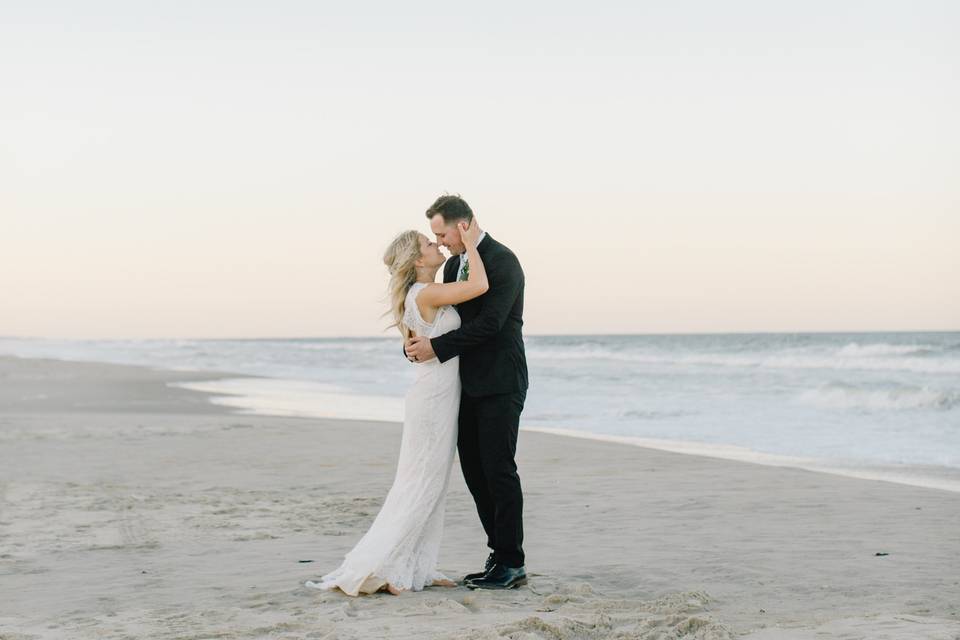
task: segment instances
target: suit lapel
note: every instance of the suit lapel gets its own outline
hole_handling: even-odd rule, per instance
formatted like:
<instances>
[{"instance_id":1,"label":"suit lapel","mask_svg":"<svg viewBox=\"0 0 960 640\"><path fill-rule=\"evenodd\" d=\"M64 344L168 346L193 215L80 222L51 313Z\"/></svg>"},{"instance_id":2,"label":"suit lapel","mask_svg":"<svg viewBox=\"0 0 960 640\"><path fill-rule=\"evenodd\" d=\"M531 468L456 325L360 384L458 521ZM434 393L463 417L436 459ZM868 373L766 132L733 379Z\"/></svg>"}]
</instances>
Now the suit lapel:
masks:
<instances>
[{"instance_id":1,"label":"suit lapel","mask_svg":"<svg viewBox=\"0 0 960 640\"><path fill-rule=\"evenodd\" d=\"M444 269L444 283L449 283L455 281L459 264L459 259L457 256L453 256L446 262Z\"/></svg>"}]
</instances>

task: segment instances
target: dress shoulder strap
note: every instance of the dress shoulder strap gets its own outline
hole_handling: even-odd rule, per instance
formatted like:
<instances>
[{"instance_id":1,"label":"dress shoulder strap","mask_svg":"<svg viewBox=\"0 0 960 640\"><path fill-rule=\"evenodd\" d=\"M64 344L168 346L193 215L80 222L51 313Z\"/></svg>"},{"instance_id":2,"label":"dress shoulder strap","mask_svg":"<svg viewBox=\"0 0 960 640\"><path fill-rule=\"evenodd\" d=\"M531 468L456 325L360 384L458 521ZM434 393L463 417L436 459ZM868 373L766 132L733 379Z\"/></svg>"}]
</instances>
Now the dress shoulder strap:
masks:
<instances>
[{"instance_id":1,"label":"dress shoulder strap","mask_svg":"<svg viewBox=\"0 0 960 640\"><path fill-rule=\"evenodd\" d=\"M426 285L426 283L416 282L409 287L406 297L405 302L404 321L407 326L419 335L423 334L424 327L428 326L423 319L420 313L416 300L419 293Z\"/></svg>"}]
</instances>

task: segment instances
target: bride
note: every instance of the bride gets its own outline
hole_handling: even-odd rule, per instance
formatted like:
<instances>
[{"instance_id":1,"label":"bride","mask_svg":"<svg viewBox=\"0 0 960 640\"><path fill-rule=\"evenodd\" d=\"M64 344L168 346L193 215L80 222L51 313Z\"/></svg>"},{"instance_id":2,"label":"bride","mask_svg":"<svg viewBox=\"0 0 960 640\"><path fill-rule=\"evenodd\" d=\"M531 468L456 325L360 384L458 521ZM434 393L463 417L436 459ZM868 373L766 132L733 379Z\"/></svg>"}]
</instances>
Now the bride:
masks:
<instances>
[{"instance_id":1,"label":"bride","mask_svg":"<svg viewBox=\"0 0 960 640\"><path fill-rule=\"evenodd\" d=\"M304 585L319 589L339 589L352 596L386 590L395 595L405 590L421 591L425 586L457 586L436 569L443 526L445 498L456 448L460 393L459 356L442 363L435 359L416 364L416 378L405 397L405 412L396 474L382 506L370 527L335 570ZM470 266L467 280L436 284L435 276L446 260L436 243L414 230L403 232L388 246L383 259L391 275L389 288L392 318L404 339L416 335L432 338L460 327L460 317L453 305L478 297L487 291L488 283L485 269L476 247L479 236L479 227L475 219L468 225L462 221L458 226Z\"/></svg>"}]
</instances>

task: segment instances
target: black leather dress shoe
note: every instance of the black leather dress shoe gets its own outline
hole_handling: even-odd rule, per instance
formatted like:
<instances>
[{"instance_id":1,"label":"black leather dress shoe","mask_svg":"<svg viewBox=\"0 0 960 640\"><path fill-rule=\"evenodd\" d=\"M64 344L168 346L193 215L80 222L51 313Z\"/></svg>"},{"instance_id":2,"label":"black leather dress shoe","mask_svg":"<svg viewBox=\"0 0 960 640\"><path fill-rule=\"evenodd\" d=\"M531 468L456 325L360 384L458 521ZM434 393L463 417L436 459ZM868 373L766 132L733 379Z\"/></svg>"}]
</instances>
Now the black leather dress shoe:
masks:
<instances>
[{"instance_id":1,"label":"black leather dress shoe","mask_svg":"<svg viewBox=\"0 0 960 640\"><path fill-rule=\"evenodd\" d=\"M465 586L471 589L509 589L527 584L527 578L524 567L511 568L498 563L497 562L484 576L465 582Z\"/></svg>"},{"instance_id":2,"label":"black leather dress shoe","mask_svg":"<svg viewBox=\"0 0 960 640\"><path fill-rule=\"evenodd\" d=\"M494 553L491 552L488 556L485 562L484 571L476 573L471 573L464 576L463 581L464 583L484 576L495 565L495 560Z\"/></svg>"}]
</instances>

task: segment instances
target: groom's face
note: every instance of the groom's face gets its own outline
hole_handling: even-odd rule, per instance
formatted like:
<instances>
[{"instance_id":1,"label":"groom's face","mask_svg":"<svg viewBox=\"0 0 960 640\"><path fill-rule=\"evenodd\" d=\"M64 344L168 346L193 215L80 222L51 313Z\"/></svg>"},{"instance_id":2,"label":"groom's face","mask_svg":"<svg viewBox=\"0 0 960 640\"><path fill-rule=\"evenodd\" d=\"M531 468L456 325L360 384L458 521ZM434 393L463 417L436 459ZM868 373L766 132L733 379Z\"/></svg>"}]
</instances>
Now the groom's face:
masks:
<instances>
[{"instance_id":1,"label":"groom's face","mask_svg":"<svg viewBox=\"0 0 960 640\"><path fill-rule=\"evenodd\" d=\"M430 223L431 229L436 236L436 240L439 245L447 248L452 255L460 255L465 251L465 247L462 242L459 231L457 227L457 221L453 221L447 225L442 216L438 214L434 216L430 219Z\"/></svg>"}]
</instances>

